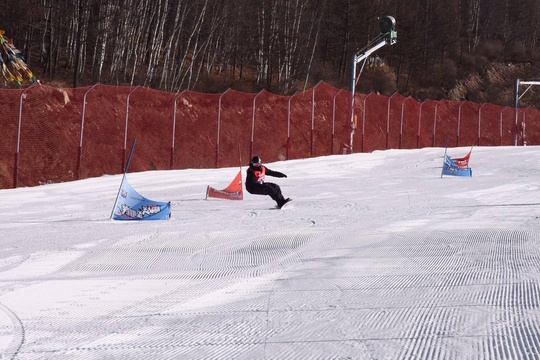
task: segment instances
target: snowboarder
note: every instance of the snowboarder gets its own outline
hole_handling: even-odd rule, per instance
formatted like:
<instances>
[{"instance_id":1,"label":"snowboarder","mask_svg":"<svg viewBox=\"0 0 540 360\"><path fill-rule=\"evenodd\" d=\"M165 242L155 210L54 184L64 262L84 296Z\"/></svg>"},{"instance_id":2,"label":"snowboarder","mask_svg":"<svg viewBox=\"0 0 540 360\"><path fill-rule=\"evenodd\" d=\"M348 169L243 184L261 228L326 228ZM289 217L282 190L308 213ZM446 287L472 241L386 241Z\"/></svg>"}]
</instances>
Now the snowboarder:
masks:
<instances>
[{"instance_id":1,"label":"snowboarder","mask_svg":"<svg viewBox=\"0 0 540 360\"><path fill-rule=\"evenodd\" d=\"M287 176L280 172L271 170L262 164L260 157L256 156L251 159L249 168L247 170L247 175L245 185L248 192L252 194L263 195L269 195L277 204L278 208L280 208L292 199L289 198L285 199L282 194L280 187L277 184L264 181L266 175L281 178L286 178Z\"/></svg>"}]
</instances>

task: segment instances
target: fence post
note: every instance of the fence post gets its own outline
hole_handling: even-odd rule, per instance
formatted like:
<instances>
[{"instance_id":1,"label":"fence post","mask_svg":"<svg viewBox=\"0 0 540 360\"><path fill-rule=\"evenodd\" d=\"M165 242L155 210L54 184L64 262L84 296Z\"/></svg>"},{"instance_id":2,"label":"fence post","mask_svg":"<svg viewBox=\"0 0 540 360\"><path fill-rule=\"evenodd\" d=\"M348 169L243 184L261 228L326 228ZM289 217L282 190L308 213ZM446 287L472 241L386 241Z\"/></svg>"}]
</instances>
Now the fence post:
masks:
<instances>
[{"instance_id":1,"label":"fence post","mask_svg":"<svg viewBox=\"0 0 540 360\"><path fill-rule=\"evenodd\" d=\"M519 94L519 88L520 80L516 79L515 83L514 96L514 125L513 123L514 131L514 146L518 146L518 131L517 133L518 127L518 115L519 109L518 111L519 99L520 99Z\"/></svg>"},{"instance_id":2,"label":"fence post","mask_svg":"<svg viewBox=\"0 0 540 360\"><path fill-rule=\"evenodd\" d=\"M365 133L366 113L366 104L367 98L374 94L372 93L371 93L364 97L363 102L363 110L362 129L362 133L361 140L362 138L361 152L364 152L365 137Z\"/></svg>"},{"instance_id":3,"label":"fence post","mask_svg":"<svg viewBox=\"0 0 540 360\"><path fill-rule=\"evenodd\" d=\"M19 157L20 149L21 128L22 122L22 106L23 100L26 96L26 92L35 85L39 83L36 81L29 86L21 93L20 100L19 112L18 133L16 151L15 156L14 173L13 184L13 188L17 188L18 182Z\"/></svg>"},{"instance_id":4,"label":"fence post","mask_svg":"<svg viewBox=\"0 0 540 360\"><path fill-rule=\"evenodd\" d=\"M522 116L522 125L521 129L522 133L522 145L524 146L526 145L525 140L526 119L526 112L532 108L528 107L523 111Z\"/></svg>"},{"instance_id":5,"label":"fence post","mask_svg":"<svg viewBox=\"0 0 540 360\"><path fill-rule=\"evenodd\" d=\"M401 111L400 130L400 134L399 145L399 149L402 149L403 128L404 109L404 106L407 100L411 99L411 97L408 97L402 102L401 107Z\"/></svg>"},{"instance_id":6,"label":"fence post","mask_svg":"<svg viewBox=\"0 0 540 360\"><path fill-rule=\"evenodd\" d=\"M175 140L176 122L177 104L177 100L183 93L187 91L188 90L184 90L184 91L176 93L174 98L173 107L173 119L172 140L171 148L170 163L170 169L173 170L175 165Z\"/></svg>"},{"instance_id":7,"label":"fence post","mask_svg":"<svg viewBox=\"0 0 540 360\"><path fill-rule=\"evenodd\" d=\"M500 146L504 145L503 144L503 114L505 110L509 109L509 107L507 106L505 107L504 107L500 113Z\"/></svg>"},{"instance_id":8,"label":"fence post","mask_svg":"<svg viewBox=\"0 0 540 360\"><path fill-rule=\"evenodd\" d=\"M78 149L77 162L76 175L77 173L77 180L80 180L81 176L82 151L83 140L84 128L85 121L86 103L86 98L89 92L93 90L95 87L99 85L99 83L94 84L90 89L85 92L83 99L83 107L82 111L81 128L80 141Z\"/></svg>"},{"instance_id":9,"label":"fence post","mask_svg":"<svg viewBox=\"0 0 540 360\"><path fill-rule=\"evenodd\" d=\"M390 104L392 97L393 97L399 93L397 92L396 91L393 95L388 98L387 113L387 123L386 142L386 149L390 148L389 147L389 139L390 121Z\"/></svg>"},{"instance_id":10,"label":"fence post","mask_svg":"<svg viewBox=\"0 0 540 360\"><path fill-rule=\"evenodd\" d=\"M254 155L253 156L254 150L254 125L255 121L256 105L256 101L257 97L265 91L264 89L257 94L256 95L253 100L252 113L252 123L250 147L250 153L249 158L251 159Z\"/></svg>"},{"instance_id":11,"label":"fence post","mask_svg":"<svg viewBox=\"0 0 540 360\"><path fill-rule=\"evenodd\" d=\"M353 65L352 70L353 68L353 76L351 88L351 100L349 118L349 136L348 153L351 154L353 153L353 142L355 129L354 128L354 117L355 95L355 83L356 79L354 74L356 71L356 65ZM354 54L352 58L355 58ZM353 59L353 64L355 64L354 61Z\"/></svg>"},{"instance_id":12,"label":"fence post","mask_svg":"<svg viewBox=\"0 0 540 360\"><path fill-rule=\"evenodd\" d=\"M421 124L422 108L424 104L429 100L427 98L420 106L418 121L418 126L417 143L417 148L421 147L420 146L420 140L421 128Z\"/></svg>"},{"instance_id":13,"label":"fence post","mask_svg":"<svg viewBox=\"0 0 540 360\"><path fill-rule=\"evenodd\" d=\"M287 135L286 154L286 160L290 160L290 145L291 147L290 139L290 135L291 115L291 101L294 96L298 94L298 90L289 98L288 105L288 112L287 131Z\"/></svg>"},{"instance_id":14,"label":"fence post","mask_svg":"<svg viewBox=\"0 0 540 360\"><path fill-rule=\"evenodd\" d=\"M333 99L333 111L332 124L331 143L331 155L334 155L334 147L335 131L335 127L336 107L336 98L339 93L345 89L341 88L334 96Z\"/></svg>"},{"instance_id":15,"label":"fence post","mask_svg":"<svg viewBox=\"0 0 540 360\"><path fill-rule=\"evenodd\" d=\"M216 168L220 167L219 166L219 161L220 141L220 137L221 117L221 101L223 96L230 90L230 88L223 92L220 96L218 102L218 109L217 138L216 148L215 163Z\"/></svg>"},{"instance_id":16,"label":"fence post","mask_svg":"<svg viewBox=\"0 0 540 360\"><path fill-rule=\"evenodd\" d=\"M132 93L140 87L141 86L136 86L135 88L131 90L127 97L126 108L126 112L124 141L122 159L122 168L121 173L124 173L125 169L126 156L127 146L127 139L128 127L129 111L130 97Z\"/></svg>"},{"instance_id":17,"label":"fence post","mask_svg":"<svg viewBox=\"0 0 540 360\"><path fill-rule=\"evenodd\" d=\"M315 97L315 93L316 85L312 90L311 109L311 123L310 142L310 157L313 158L314 154L313 155L314 147L314 111Z\"/></svg>"},{"instance_id":18,"label":"fence post","mask_svg":"<svg viewBox=\"0 0 540 360\"><path fill-rule=\"evenodd\" d=\"M432 142L432 147L435 147L436 128L437 112L439 103L443 100L440 100L440 102L439 100L435 106L434 117L433 135Z\"/></svg>"},{"instance_id":19,"label":"fence post","mask_svg":"<svg viewBox=\"0 0 540 360\"><path fill-rule=\"evenodd\" d=\"M480 145L480 131L481 125L480 127L480 122L482 119L482 107L483 109L484 105L487 105L487 103L483 103L481 107L480 105L480 109L478 109L478 139L477 143L479 147Z\"/></svg>"},{"instance_id":20,"label":"fence post","mask_svg":"<svg viewBox=\"0 0 540 360\"><path fill-rule=\"evenodd\" d=\"M311 121L311 136L310 153L310 157L314 157L314 120L315 100L315 91L317 87L322 82L323 82L321 79L317 85L313 87L312 92L312 104Z\"/></svg>"},{"instance_id":21,"label":"fence post","mask_svg":"<svg viewBox=\"0 0 540 360\"><path fill-rule=\"evenodd\" d=\"M461 116L461 108L466 102L467 101L462 101L458 109L458 120L457 137L457 147L459 147L460 141L460 134Z\"/></svg>"}]
</instances>

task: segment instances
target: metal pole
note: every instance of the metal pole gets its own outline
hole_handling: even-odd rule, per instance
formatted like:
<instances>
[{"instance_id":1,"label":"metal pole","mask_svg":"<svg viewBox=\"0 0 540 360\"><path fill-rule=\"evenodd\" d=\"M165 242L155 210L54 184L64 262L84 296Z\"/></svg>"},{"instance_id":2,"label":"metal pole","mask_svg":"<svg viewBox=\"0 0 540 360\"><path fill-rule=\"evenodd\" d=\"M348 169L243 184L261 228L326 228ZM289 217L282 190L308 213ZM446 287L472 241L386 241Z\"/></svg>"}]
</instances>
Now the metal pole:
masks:
<instances>
[{"instance_id":1,"label":"metal pole","mask_svg":"<svg viewBox=\"0 0 540 360\"><path fill-rule=\"evenodd\" d=\"M438 106L440 102L439 100L435 106L434 115L433 136L432 141L432 147L435 147L436 128L437 116Z\"/></svg>"},{"instance_id":2,"label":"metal pole","mask_svg":"<svg viewBox=\"0 0 540 360\"><path fill-rule=\"evenodd\" d=\"M15 156L14 173L13 184L13 188L17 188L18 182L19 157L20 149L21 128L22 122L22 106L23 100L26 96L26 92L35 85L39 83L40 82L34 82L22 92L20 97L19 116L18 131L16 151Z\"/></svg>"},{"instance_id":3,"label":"metal pole","mask_svg":"<svg viewBox=\"0 0 540 360\"><path fill-rule=\"evenodd\" d=\"M521 81L518 79L516 79L515 86L514 112L514 118L515 116L514 125L514 146L517 146L518 142L518 107L519 99L534 85L540 85L540 81ZM519 94L519 85L529 85L529 87L525 90L521 96Z\"/></svg>"},{"instance_id":4,"label":"metal pole","mask_svg":"<svg viewBox=\"0 0 540 360\"><path fill-rule=\"evenodd\" d=\"M125 134L123 150L122 159L122 171L124 171L125 167L126 156L127 146L127 137L128 129L129 111L130 97L132 93L140 87L141 86L137 86L132 90L131 90L127 97L126 108L125 129Z\"/></svg>"},{"instance_id":5,"label":"metal pole","mask_svg":"<svg viewBox=\"0 0 540 360\"><path fill-rule=\"evenodd\" d=\"M480 146L480 142L481 126L481 114L482 108L488 103L485 103L481 105L478 112L478 132L477 145Z\"/></svg>"},{"instance_id":6,"label":"metal pole","mask_svg":"<svg viewBox=\"0 0 540 360\"><path fill-rule=\"evenodd\" d=\"M365 138L365 131L366 113L366 100L374 93L369 93L363 100L363 110L362 129L362 143L361 152L364 152L365 146L364 148Z\"/></svg>"},{"instance_id":7,"label":"metal pole","mask_svg":"<svg viewBox=\"0 0 540 360\"><path fill-rule=\"evenodd\" d=\"M354 110L355 96L356 74L356 69L357 59L356 55L353 55L352 58L351 81L350 87L351 95L351 101L349 123L350 128L349 129L350 133L349 146L349 153L352 154L353 150L354 125Z\"/></svg>"},{"instance_id":8,"label":"metal pole","mask_svg":"<svg viewBox=\"0 0 540 360\"><path fill-rule=\"evenodd\" d=\"M288 110L287 129L287 135L286 154L286 159L289 160L290 158L290 145L291 147L290 139L291 111L291 102L293 97L298 94L298 90L289 98L288 105Z\"/></svg>"},{"instance_id":9,"label":"metal pole","mask_svg":"<svg viewBox=\"0 0 540 360\"><path fill-rule=\"evenodd\" d=\"M387 107L387 123L386 142L386 149L390 148L389 147L389 139L390 121L390 105L392 97L393 97L398 94L397 93L396 91L393 95L388 98Z\"/></svg>"},{"instance_id":10,"label":"metal pole","mask_svg":"<svg viewBox=\"0 0 540 360\"><path fill-rule=\"evenodd\" d=\"M251 133L250 152L250 160L254 155L253 156L254 145L254 125L255 121L256 105L256 100L259 95L265 91L264 89L258 93L254 98L253 100L252 113L252 126Z\"/></svg>"},{"instance_id":11,"label":"metal pole","mask_svg":"<svg viewBox=\"0 0 540 360\"><path fill-rule=\"evenodd\" d=\"M312 100L311 125L311 136L310 153L310 157L314 157L314 120L315 100L315 93L316 87L323 81L320 81L312 90Z\"/></svg>"},{"instance_id":12,"label":"metal pole","mask_svg":"<svg viewBox=\"0 0 540 360\"><path fill-rule=\"evenodd\" d=\"M509 107L505 107L500 113L500 146L504 145L503 144L503 114L505 110L509 109Z\"/></svg>"},{"instance_id":13,"label":"metal pole","mask_svg":"<svg viewBox=\"0 0 540 360\"><path fill-rule=\"evenodd\" d=\"M517 132L518 116L518 112L519 92L519 88L520 80L516 78L514 92L515 96L514 101L514 146L517 146L518 137Z\"/></svg>"},{"instance_id":14,"label":"metal pole","mask_svg":"<svg viewBox=\"0 0 540 360\"><path fill-rule=\"evenodd\" d=\"M349 153L353 154L353 147L354 135L356 127L355 116L354 112L355 104L355 87L357 79L356 76L356 64L363 59L362 67L358 76L358 78L361 74L366 61L369 54L365 54L357 55L353 56L353 69L351 83L351 97L350 120L350 132L349 149ZM368 53L370 53L377 49L373 49ZM380 43L377 47L383 46Z\"/></svg>"},{"instance_id":15,"label":"metal pole","mask_svg":"<svg viewBox=\"0 0 540 360\"><path fill-rule=\"evenodd\" d=\"M407 100L411 99L411 97L408 97L402 102L401 107L401 111L400 130L400 134L399 145L399 149L403 148L402 147L403 131L403 126L404 110L404 106Z\"/></svg>"},{"instance_id":16,"label":"metal pole","mask_svg":"<svg viewBox=\"0 0 540 360\"><path fill-rule=\"evenodd\" d=\"M336 98L339 93L345 89L341 89L334 95L333 100L333 110L332 125L331 144L331 150L330 154L333 155L334 155L334 147L335 131L335 127L336 107Z\"/></svg>"},{"instance_id":17,"label":"metal pole","mask_svg":"<svg viewBox=\"0 0 540 360\"><path fill-rule=\"evenodd\" d=\"M82 153L83 137L85 120L86 104L86 98L89 92L93 90L95 87L99 85L99 83L93 85L90 89L85 92L83 99L83 107L82 111L81 128L80 141L78 149L77 164L76 172L78 181L80 178L80 171L82 160Z\"/></svg>"},{"instance_id":18,"label":"metal pole","mask_svg":"<svg viewBox=\"0 0 540 360\"><path fill-rule=\"evenodd\" d=\"M221 117L221 101L223 96L230 90L230 88L223 92L220 96L218 102L218 113L217 134L217 141L216 146L215 165L217 169L219 166L219 159L220 141L220 137Z\"/></svg>"},{"instance_id":19,"label":"metal pole","mask_svg":"<svg viewBox=\"0 0 540 360\"><path fill-rule=\"evenodd\" d=\"M349 152L353 154L353 144L355 128L354 114L355 98L355 85L357 80L356 75L356 64L361 61L363 61L362 69L360 71L360 75L369 55L386 45L394 45L397 41L397 33L394 28L395 24L395 19L389 15L382 18L383 22L389 24L387 25L381 26L381 19L379 19L380 24L381 34L377 37L378 43L372 42L365 48L352 56L351 67L351 83L350 87L351 93L350 124L350 129Z\"/></svg>"},{"instance_id":20,"label":"metal pole","mask_svg":"<svg viewBox=\"0 0 540 360\"><path fill-rule=\"evenodd\" d=\"M418 121L418 126L417 143L417 148L421 147L420 146L420 139L421 127L421 123L422 109L423 105L429 100L425 99L420 106Z\"/></svg>"},{"instance_id":21,"label":"metal pole","mask_svg":"<svg viewBox=\"0 0 540 360\"><path fill-rule=\"evenodd\" d=\"M525 139L526 119L526 112L532 108L528 107L523 111L522 116L522 124L521 128L522 136L522 145L525 146L526 146Z\"/></svg>"},{"instance_id":22,"label":"metal pole","mask_svg":"<svg viewBox=\"0 0 540 360\"><path fill-rule=\"evenodd\" d=\"M461 108L466 102L467 101L463 101L460 105L458 111L458 120L457 137L457 147L459 147L460 141L460 134L461 116Z\"/></svg>"},{"instance_id":23,"label":"metal pole","mask_svg":"<svg viewBox=\"0 0 540 360\"><path fill-rule=\"evenodd\" d=\"M170 167L171 170L174 169L175 163L175 140L176 124L177 104L177 100L183 93L187 91L188 90L184 90L184 91L177 93L174 98L173 117L172 141L171 146Z\"/></svg>"}]
</instances>

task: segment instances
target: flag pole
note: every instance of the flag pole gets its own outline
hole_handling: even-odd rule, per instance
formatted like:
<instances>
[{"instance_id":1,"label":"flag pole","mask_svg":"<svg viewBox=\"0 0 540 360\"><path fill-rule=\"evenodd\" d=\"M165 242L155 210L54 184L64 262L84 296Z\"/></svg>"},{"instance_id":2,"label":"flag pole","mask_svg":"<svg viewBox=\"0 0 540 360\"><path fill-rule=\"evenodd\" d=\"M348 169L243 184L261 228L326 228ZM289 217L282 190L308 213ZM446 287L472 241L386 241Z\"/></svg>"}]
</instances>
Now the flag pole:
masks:
<instances>
[{"instance_id":1,"label":"flag pole","mask_svg":"<svg viewBox=\"0 0 540 360\"><path fill-rule=\"evenodd\" d=\"M447 135L446 139L445 154L444 154L442 170L441 171L441 176L440 176L442 179L444 170L444 165L446 161L447 150L448 146L448 142L449 140Z\"/></svg>"},{"instance_id":2,"label":"flag pole","mask_svg":"<svg viewBox=\"0 0 540 360\"><path fill-rule=\"evenodd\" d=\"M136 139L134 139L132 145L129 157L125 168L124 171L123 177L118 191L115 202L113 208L111 212L110 219L112 219L118 200L126 175L128 171L134 150L135 145L136 143Z\"/></svg>"}]
</instances>

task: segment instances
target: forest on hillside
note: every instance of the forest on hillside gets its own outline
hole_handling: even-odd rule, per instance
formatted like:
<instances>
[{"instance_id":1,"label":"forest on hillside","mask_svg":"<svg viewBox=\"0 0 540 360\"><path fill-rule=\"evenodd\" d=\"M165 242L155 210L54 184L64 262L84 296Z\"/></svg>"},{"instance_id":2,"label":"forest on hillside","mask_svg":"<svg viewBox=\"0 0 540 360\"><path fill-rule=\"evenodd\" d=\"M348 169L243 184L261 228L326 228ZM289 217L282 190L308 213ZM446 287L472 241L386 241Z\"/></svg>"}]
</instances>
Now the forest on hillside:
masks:
<instances>
[{"instance_id":1,"label":"forest on hillside","mask_svg":"<svg viewBox=\"0 0 540 360\"><path fill-rule=\"evenodd\" d=\"M185 90L205 92L222 92L229 88L250 93L265 89L277 94L288 94L313 86L322 80L338 88L349 88L352 57L380 34L377 18L388 14L396 19L397 43L378 50L364 68L356 88L357 92L376 92L387 95L397 92L420 100L437 99L466 100L512 106L514 82L517 78L529 80L540 78L540 8L535 0L194 0L5 0L0 13L0 27L19 50L37 78L53 86L78 87L101 83L115 85L139 85L170 92ZM540 91L532 88L522 105L534 106ZM0 87L14 87L2 78Z\"/></svg>"}]
</instances>

